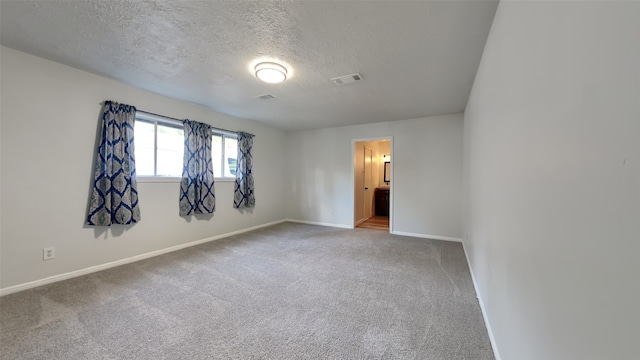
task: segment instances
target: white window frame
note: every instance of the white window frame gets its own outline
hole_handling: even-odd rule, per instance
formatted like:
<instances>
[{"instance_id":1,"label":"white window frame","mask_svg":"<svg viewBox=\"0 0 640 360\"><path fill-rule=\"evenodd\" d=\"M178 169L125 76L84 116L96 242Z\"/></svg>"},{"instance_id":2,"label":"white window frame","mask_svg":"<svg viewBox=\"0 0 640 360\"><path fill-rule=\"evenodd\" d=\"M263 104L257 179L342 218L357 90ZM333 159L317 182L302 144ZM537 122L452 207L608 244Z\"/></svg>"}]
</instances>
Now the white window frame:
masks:
<instances>
[{"instance_id":1,"label":"white window frame","mask_svg":"<svg viewBox=\"0 0 640 360\"><path fill-rule=\"evenodd\" d=\"M135 121L139 121L154 124L154 164L153 162L154 175L138 175L137 178L138 182L169 182L171 183L180 182L182 176L161 176L157 175L157 146L158 124L165 126L176 128L180 128L181 126L179 122L165 118L160 116L156 116L144 113L136 113ZM134 140L135 138L135 132L134 134Z\"/></svg>"},{"instance_id":2,"label":"white window frame","mask_svg":"<svg viewBox=\"0 0 640 360\"><path fill-rule=\"evenodd\" d=\"M238 139L237 133L224 131L216 129L213 129L213 136L222 136L221 162L222 168L222 172L224 175L225 161L225 150L226 152L225 143L225 139L228 138ZM235 176L223 177L215 177L215 181L235 181Z\"/></svg>"},{"instance_id":3,"label":"white window frame","mask_svg":"<svg viewBox=\"0 0 640 360\"><path fill-rule=\"evenodd\" d=\"M154 124L154 174L157 173L157 126L159 124L171 127L182 127L182 125L179 121L161 116L153 115L145 113L136 113L135 120ZM138 175L136 178L138 182L145 183L180 183L181 179L181 176ZM224 170L225 150L224 141L226 137L237 139L237 133L215 129L212 131L214 136L222 136L222 147L221 151L223 172ZM213 179L217 182L235 182L235 176L229 177L221 177L217 176Z\"/></svg>"}]
</instances>

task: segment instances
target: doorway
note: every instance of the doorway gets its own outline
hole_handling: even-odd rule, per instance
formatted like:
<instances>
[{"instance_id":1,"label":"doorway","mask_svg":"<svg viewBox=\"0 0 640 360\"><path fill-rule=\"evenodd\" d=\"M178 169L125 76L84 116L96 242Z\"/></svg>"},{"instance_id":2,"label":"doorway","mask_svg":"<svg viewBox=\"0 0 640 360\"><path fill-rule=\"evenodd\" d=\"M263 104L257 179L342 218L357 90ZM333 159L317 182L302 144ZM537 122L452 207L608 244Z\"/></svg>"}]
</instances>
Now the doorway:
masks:
<instances>
[{"instance_id":1,"label":"doorway","mask_svg":"<svg viewBox=\"0 0 640 360\"><path fill-rule=\"evenodd\" d=\"M378 138L380 139L353 140L353 157L354 170L353 174L354 184L354 228L363 228L388 231L392 228L390 219L392 214L391 207L391 138Z\"/></svg>"}]
</instances>

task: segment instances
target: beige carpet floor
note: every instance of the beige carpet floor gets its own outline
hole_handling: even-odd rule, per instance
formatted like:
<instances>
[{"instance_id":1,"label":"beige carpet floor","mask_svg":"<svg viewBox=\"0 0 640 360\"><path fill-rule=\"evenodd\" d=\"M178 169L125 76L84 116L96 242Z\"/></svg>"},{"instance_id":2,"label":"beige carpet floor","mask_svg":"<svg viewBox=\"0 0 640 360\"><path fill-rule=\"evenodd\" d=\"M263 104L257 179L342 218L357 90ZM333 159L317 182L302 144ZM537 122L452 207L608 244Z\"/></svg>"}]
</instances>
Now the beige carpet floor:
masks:
<instances>
[{"instance_id":1,"label":"beige carpet floor","mask_svg":"<svg viewBox=\"0 0 640 360\"><path fill-rule=\"evenodd\" d=\"M362 229L349 230L288 223L278 225L204 244L161 256L6 296L0 298L0 358L5 359L439 359L493 359L493 355L462 249L461 244L390 235L386 232Z\"/></svg>"}]
</instances>

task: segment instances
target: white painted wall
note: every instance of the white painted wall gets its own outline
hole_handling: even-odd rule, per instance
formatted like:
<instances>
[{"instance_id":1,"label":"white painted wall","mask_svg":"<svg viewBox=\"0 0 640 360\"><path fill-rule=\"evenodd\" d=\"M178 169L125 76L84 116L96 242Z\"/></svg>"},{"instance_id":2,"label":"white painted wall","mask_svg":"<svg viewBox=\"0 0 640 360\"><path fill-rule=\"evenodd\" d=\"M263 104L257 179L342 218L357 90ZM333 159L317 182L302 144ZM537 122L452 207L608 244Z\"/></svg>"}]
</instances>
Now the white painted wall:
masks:
<instances>
[{"instance_id":1,"label":"white painted wall","mask_svg":"<svg viewBox=\"0 0 640 360\"><path fill-rule=\"evenodd\" d=\"M1 288L7 287L194 241L283 219L284 215L284 173L285 133L257 122L238 119L215 112L203 107L153 94L121 83L2 47L1 52L2 145L1 210L2 214L1 245ZM179 183L138 183L142 221L132 227L93 228L83 227L90 184L92 159L98 119L102 101L108 99L135 105L140 109L178 118L188 118L232 130L242 130L256 134L254 145L254 160L256 187L256 207L253 213L242 214L232 208L233 182L216 183L217 209L211 220L184 219L178 216L178 201ZM56 246L56 259L42 262L42 247Z\"/></svg>"},{"instance_id":2,"label":"white painted wall","mask_svg":"<svg viewBox=\"0 0 640 360\"><path fill-rule=\"evenodd\" d=\"M431 235L458 238L462 238L462 211L461 207L463 118L462 114L390 122L303 131L290 133L288 140L287 162L289 195L287 203L287 216L291 219L348 226L353 226L353 205L354 201L352 139L368 139L393 136L392 154L394 167L392 200L394 213L392 218L394 231L423 235Z\"/></svg>"},{"instance_id":3,"label":"white painted wall","mask_svg":"<svg viewBox=\"0 0 640 360\"><path fill-rule=\"evenodd\" d=\"M469 201L464 245L502 360L640 359L640 309L640 74L640 2L507 2L500 3L465 114L465 174Z\"/></svg>"}]
</instances>

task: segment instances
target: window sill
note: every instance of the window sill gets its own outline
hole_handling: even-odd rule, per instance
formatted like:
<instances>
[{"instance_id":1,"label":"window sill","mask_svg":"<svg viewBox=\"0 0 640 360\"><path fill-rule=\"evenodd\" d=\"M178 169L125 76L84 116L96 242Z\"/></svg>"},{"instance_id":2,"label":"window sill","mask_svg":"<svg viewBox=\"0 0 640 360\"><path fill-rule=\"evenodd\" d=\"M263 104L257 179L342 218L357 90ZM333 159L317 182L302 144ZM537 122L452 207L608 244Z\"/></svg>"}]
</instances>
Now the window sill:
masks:
<instances>
[{"instance_id":1,"label":"window sill","mask_svg":"<svg viewBox=\"0 0 640 360\"><path fill-rule=\"evenodd\" d=\"M231 178L232 177L229 177L225 178L214 178L214 181L217 182L235 182L235 177Z\"/></svg>"},{"instance_id":2,"label":"window sill","mask_svg":"<svg viewBox=\"0 0 640 360\"><path fill-rule=\"evenodd\" d=\"M137 182L140 183L180 183L181 179L180 177L157 176L156 176L137 176Z\"/></svg>"},{"instance_id":3,"label":"window sill","mask_svg":"<svg viewBox=\"0 0 640 360\"><path fill-rule=\"evenodd\" d=\"M137 183L181 183L181 177L176 177L154 176L137 176ZM234 182L236 178L214 178L214 182Z\"/></svg>"}]
</instances>

